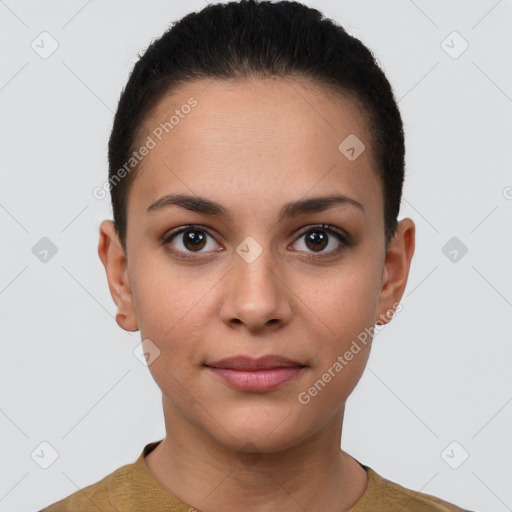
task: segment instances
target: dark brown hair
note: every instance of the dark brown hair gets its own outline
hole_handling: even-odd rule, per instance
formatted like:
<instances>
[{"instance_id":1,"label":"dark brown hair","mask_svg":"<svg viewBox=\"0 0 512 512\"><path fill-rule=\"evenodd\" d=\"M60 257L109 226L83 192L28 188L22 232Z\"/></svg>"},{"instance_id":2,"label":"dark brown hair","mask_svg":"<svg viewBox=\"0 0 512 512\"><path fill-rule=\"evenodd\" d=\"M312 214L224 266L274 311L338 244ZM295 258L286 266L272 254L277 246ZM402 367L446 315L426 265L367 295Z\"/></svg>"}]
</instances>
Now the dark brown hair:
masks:
<instances>
[{"instance_id":1,"label":"dark brown hair","mask_svg":"<svg viewBox=\"0 0 512 512\"><path fill-rule=\"evenodd\" d=\"M396 231L404 178L405 152L402 119L389 82L369 49L358 39L348 34L341 25L323 16L321 12L297 2L287 1L272 2L268 1L242 0L223 4L210 5L198 12L190 13L175 23L159 38L151 43L135 65L120 98L114 120L108 148L110 190L115 226L126 253L126 216L128 191L137 167L119 179L119 171L130 159L138 141L140 129L152 110L163 97L184 82L207 78L226 79L241 79L250 77L299 76L356 98L366 114L371 150L384 189L384 226L387 243Z\"/></svg>"}]
</instances>

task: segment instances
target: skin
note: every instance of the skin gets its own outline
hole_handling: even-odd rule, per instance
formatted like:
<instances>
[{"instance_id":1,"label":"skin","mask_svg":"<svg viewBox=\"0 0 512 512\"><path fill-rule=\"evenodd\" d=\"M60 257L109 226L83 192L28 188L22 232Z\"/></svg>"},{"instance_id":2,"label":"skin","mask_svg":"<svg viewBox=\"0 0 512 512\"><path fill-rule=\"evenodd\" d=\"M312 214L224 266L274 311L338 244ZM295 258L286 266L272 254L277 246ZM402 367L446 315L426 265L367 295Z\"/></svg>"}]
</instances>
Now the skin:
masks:
<instances>
[{"instance_id":1,"label":"skin","mask_svg":"<svg viewBox=\"0 0 512 512\"><path fill-rule=\"evenodd\" d=\"M345 402L363 373L370 352L371 341L305 406L297 399L299 393L309 389L366 328L389 322L390 314L403 295L414 250L415 227L411 218L402 219L388 248L384 242L383 189L375 167L364 118L355 102L298 78L233 81L188 82L162 100L145 123L146 136L193 95L199 104L143 159L128 194L126 255L111 220L101 222L98 252L106 270L109 288L118 310L116 321L126 331L140 330L142 340L150 339L161 352L148 368L162 392L167 437L145 460L150 472L172 495L203 512L246 510L254 512L276 510L301 511L349 510L367 490L367 476L360 464L340 448ZM257 357L276 353L308 366L296 377L272 391L253 393L233 389L206 368L203 363L241 354ZM149 204L169 193L193 194L217 201L232 212L232 219L224 219L174 206L148 213ZM347 195L363 205L364 211L348 204L279 220L279 210L287 202L335 193ZM329 224L349 234L352 243L335 254L340 242L330 233L328 246L307 245L303 229L319 224ZM194 245L185 245L184 232L165 244L162 239L173 229L191 224L203 226L207 242L194 253ZM355 134L367 147L358 158L350 162L337 148L349 134ZM249 264L235 250L250 235L262 249L261 255ZM190 261L166 250L167 246L198 257ZM320 252L324 259L310 258Z\"/></svg>"}]
</instances>

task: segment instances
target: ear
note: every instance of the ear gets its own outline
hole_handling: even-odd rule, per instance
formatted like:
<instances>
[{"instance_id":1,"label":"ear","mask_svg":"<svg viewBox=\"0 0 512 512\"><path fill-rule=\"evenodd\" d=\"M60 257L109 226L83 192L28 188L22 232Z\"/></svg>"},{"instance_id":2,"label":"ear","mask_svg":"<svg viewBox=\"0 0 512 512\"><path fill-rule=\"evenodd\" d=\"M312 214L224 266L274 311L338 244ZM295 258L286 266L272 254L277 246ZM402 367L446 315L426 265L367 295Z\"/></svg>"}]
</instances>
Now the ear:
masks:
<instances>
[{"instance_id":1,"label":"ear","mask_svg":"<svg viewBox=\"0 0 512 512\"><path fill-rule=\"evenodd\" d=\"M395 236L390 240L388 249L386 255L376 321L376 325L383 325L388 323L393 316L403 295L407 282L411 261L414 253L415 245L415 223L409 218L405 218L399 222Z\"/></svg>"},{"instance_id":2,"label":"ear","mask_svg":"<svg viewBox=\"0 0 512 512\"><path fill-rule=\"evenodd\" d=\"M132 291L128 276L127 267L127 258L122 247L117 231L114 224L111 220L105 220L100 224L99 233L98 254L105 268L110 292L118 310L116 317L116 321L121 328L127 331L138 331L138 325L133 303L133 298Z\"/></svg>"}]
</instances>

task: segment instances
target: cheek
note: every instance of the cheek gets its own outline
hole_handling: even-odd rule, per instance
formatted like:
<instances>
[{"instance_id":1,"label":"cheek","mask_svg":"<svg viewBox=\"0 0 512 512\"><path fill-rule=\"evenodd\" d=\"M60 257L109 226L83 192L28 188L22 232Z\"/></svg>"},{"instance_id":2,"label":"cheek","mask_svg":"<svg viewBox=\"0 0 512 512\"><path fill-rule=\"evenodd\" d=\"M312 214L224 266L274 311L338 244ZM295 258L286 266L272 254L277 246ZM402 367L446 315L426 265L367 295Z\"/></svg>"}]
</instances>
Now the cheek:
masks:
<instances>
[{"instance_id":1,"label":"cheek","mask_svg":"<svg viewBox=\"0 0 512 512\"><path fill-rule=\"evenodd\" d=\"M137 285L133 289L135 310L139 325L141 340L151 340L149 344L158 355L149 366L149 370L157 385L167 397L176 397L183 394L188 403L191 399L184 390L182 383L190 381L196 370L203 363L204 351L199 341L208 337L206 331L211 322L212 309L210 305L208 292L213 285L208 278L204 280L197 278L193 280L187 278L187 272L170 272L170 266L163 268L154 264L138 267L135 273Z\"/></svg>"},{"instance_id":2,"label":"cheek","mask_svg":"<svg viewBox=\"0 0 512 512\"><path fill-rule=\"evenodd\" d=\"M334 416L340 412L340 408L344 405L363 374L368 359L370 346L358 342L358 347L351 344L340 343L340 349L323 358L316 370L304 387L299 390L295 398L301 409L302 424L308 422L311 427L316 424L321 418L323 422L329 421Z\"/></svg>"},{"instance_id":3,"label":"cheek","mask_svg":"<svg viewBox=\"0 0 512 512\"><path fill-rule=\"evenodd\" d=\"M208 293L218 280L216 276L191 267L185 268L165 261L165 257L157 258L153 256L139 261L133 270L133 298L135 310L140 326L141 336L158 340L164 344L170 344L173 339L194 339L194 332L201 329L209 315L208 300Z\"/></svg>"},{"instance_id":4,"label":"cheek","mask_svg":"<svg viewBox=\"0 0 512 512\"><path fill-rule=\"evenodd\" d=\"M310 312L310 316L322 322L325 330L333 336L340 336L346 339L349 335L357 334L357 330L374 324L380 289L380 276L378 266L372 261L365 262L362 256L330 272L308 276L303 276L293 283L293 290Z\"/></svg>"},{"instance_id":5,"label":"cheek","mask_svg":"<svg viewBox=\"0 0 512 512\"><path fill-rule=\"evenodd\" d=\"M324 397L318 400L318 404L329 408L346 399L357 383L367 364L378 305L378 294L380 282L379 275L380 270L375 257L367 254L358 254L358 258L347 262L345 266L319 280L313 277L309 280L301 280L298 293L306 306L303 309L310 319L309 327L315 364L315 370L309 384L315 386L311 393L317 392ZM328 391L323 391L323 386L328 387Z\"/></svg>"}]
</instances>

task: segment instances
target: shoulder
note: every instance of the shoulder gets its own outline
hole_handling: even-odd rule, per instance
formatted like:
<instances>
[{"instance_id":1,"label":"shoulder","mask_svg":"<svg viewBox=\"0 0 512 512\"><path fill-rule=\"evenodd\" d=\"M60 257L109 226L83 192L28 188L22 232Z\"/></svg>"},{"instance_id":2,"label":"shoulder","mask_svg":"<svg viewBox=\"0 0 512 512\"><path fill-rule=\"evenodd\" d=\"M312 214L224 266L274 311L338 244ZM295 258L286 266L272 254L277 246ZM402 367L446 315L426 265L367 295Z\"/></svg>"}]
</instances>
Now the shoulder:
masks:
<instances>
[{"instance_id":1,"label":"shoulder","mask_svg":"<svg viewBox=\"0 0 512 512\"><path fill-rule=\"evenodd\" d=\"M114 503L121 497L128 498L133 489L132 481L134 463L122 466L99 481L83 488L55 503L41 510L40 512L58 512L100 510L107 512L108 511L117 510Z\"/></svg>"},{"instance_id":2,"label":"shoulder","mask_svg":"<svg viewBox=\"0 0 512 512\"><path fill-rule=\"evenodd\" d=\"M363 512L387 510L392 511L406 510L409 512L471 512L454 504L432 495L412 490L404 487L381 476L372 469L361 464L368 474L368 486L366 491L362 498L349 512Z\"/></svg>"}]
</instances>

